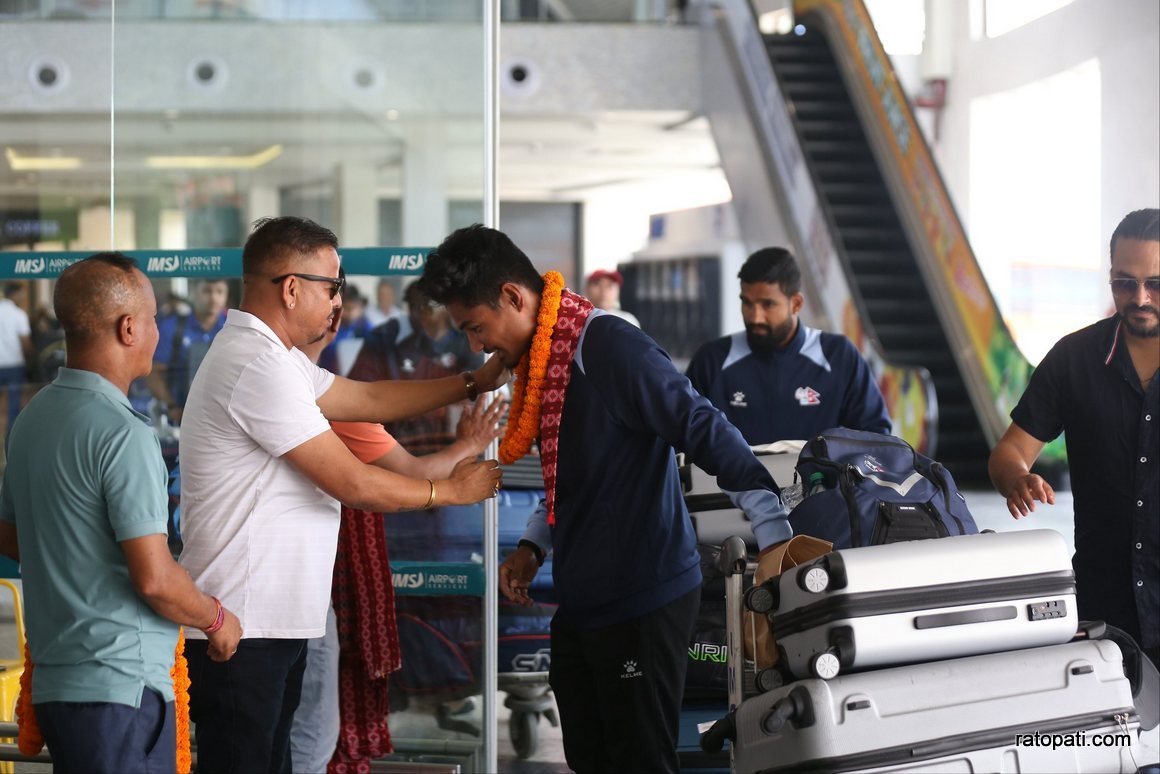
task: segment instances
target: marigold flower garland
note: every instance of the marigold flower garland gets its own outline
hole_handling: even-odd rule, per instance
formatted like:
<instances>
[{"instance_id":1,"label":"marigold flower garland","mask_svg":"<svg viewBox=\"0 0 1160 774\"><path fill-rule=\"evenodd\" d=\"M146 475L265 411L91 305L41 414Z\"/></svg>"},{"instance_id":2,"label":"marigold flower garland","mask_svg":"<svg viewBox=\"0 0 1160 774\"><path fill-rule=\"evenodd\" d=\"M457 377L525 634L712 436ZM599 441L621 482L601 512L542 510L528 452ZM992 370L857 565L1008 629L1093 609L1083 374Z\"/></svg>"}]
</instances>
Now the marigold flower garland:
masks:
<instances>
[{"instance_id":1,"label":"marigold flower garland","mask_svg":"<svg viewBox=\"0 0 1160 774\"><path fill-rule=\"evenodd\" d=\"M510 464L526 455L539 434L540 426L542 391L551 350L553 330L556 324L564 285L564 278L559 272L551 271L543 275L544 286L537 318L537 326L530 349L521 359L516 370L516 379L507 427L499 449L500 462Z\"/></svg>"},{"instance_id":2,"label":"marigold flower garland","mask_svg":"<svg viewBox=\"0 0 1160 774\"><path fill-rule=\"evenodd\" d=\"M189 690L191 683L188 672L188 664L184 655L185 645L184 626L179 629L174 663L171 673L175 698L176 749L176 764L178 774L190 774L192 763L190 735Z\"/></svg>"},{"instance_id":3,"label":"marigold flower garland","mask_svg":"<svg viewBox=\"0 0 1160 774\"><path fill-rule=\"evenodd\" d=\"M183 628L179 628L174 665L170 673L174 684L176 732L176 761L178 774L190 774L192 766L189 720L189 686L188 665L184 655L185 636ZM24 667L20 680L20 693L17 701L16 716L18 727L18 749L24 755L35 756L43 749L45 742L37 722L32 701L32 675L34 667L26 642L24 652Z\"/></svg>"},{"instance_id":4,"label":"marigold flower garland","mask_svg":"<svg viewBox=\"0 0 1160 774\"><path fill-rule=\"evenodd\" d=\"M44 746L44 740L37 723L32 702L31 680L34 666L31 659L27 643L24 644L24 669L20 678L20 692L17 703L16 712L18 727L18 748L21 753L28 756L33 756L38 754Z\"/></svg>"}]
</instances>

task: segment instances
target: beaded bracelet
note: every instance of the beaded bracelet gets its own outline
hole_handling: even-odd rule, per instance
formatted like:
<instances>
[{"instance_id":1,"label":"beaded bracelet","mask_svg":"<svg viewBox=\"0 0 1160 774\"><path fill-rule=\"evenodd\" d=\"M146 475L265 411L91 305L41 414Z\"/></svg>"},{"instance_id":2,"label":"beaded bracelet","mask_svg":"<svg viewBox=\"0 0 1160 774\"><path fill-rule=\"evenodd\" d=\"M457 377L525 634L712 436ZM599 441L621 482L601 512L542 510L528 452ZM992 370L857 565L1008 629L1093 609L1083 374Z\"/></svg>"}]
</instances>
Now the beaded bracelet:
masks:
<instances>
[{"instance_id":1,"label":"beaded bracelet","mask_svg":"<svg viewBox=\"0 0 1160 774\"><path fill-rule=\"evenodd\" d=\"M214 622L208 627L202 630L205 634L211 634L216 632L221 629L224 624L224 609L219 599L211 596L216 606L216 616Z\"/></svg>"}]
</instances>

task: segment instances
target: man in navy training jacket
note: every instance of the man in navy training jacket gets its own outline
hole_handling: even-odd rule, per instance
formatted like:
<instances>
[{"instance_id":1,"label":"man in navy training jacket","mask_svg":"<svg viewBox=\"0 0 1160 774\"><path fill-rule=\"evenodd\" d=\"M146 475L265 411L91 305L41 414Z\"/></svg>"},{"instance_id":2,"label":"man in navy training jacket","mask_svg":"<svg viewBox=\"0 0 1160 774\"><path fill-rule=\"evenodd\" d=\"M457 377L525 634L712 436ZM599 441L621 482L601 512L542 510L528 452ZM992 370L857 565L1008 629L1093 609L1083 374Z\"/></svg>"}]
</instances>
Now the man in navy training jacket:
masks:
<instances>
[{"instance_id":1,"label":"man in navy training jacket","mask_svg":"<svg viewBox=\"0 0 1160 774\"><path fill-rule=\"evenodd\" d=\"M527 588L547 554L552 551L559 608L552 621L550 681L560 710L567 763L577 772L676 771L678 725L687 656L700 599L701 573L693 528L683 500L673 448L680 449L696 464L714 475L750 519L759 546L762 550L792 537L775 482L734 427L695 390L651 337L618 317L593 308L584 321L570 364L570 376L560 416L554 526L549 528L543 506L531 515L523 541L500 567L500 589L508 599L530 605ZM531 347L545 283L526 255L502 232L476 225L452 233L429 257L421 282L424 293L446 306L456 326L467 334L473 349L491 353L513 368Z\"/></svg>"},{"instance_id":2,"label":"man in navy training jacket","mask_svg":"<svg viewBox=\"0 0 1160 774\"><path fill-rule=\"evenodd\" d=\"M840 427L887 434L891 431L891 421L881 392L866 361L847 337L807 327L797 319L803 305L800 271L790 251L773 246L753 253L739 270L741 307L745 330L705 344L695 354L686 372L694 387L719 408L753 446L789 439L807 439L827 428Z\"/></svg>"}]
</instances>

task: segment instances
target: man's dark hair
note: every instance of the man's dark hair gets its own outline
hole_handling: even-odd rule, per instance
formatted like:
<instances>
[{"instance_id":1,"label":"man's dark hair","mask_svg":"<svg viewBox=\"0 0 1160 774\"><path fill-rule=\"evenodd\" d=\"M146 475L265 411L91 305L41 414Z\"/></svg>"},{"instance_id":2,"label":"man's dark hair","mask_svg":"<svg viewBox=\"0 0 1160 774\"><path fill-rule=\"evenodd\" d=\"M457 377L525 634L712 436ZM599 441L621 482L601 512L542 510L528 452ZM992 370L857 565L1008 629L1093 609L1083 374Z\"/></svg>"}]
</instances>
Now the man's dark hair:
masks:
<instances>
[{"instance_id":1,"label":"man's dark hair","mask_svg":"<svg viewBox=\"0 0 1160 774\"><path fill-rule=\"evenodd\" d=\"M543 290L543 280L527 256L501 231L475 224L453 231L428 257L418 290L439 304L458 303L470 308L485 303L494 307L498 304L502 286L508 282L524 286L540 294Z\"/></svg>"},{"instance_id":2,"label":"man's dark hair","mask_svg":"<svg viewBox=\"0 0 1160 774\"><path fill-rule=\"evenodd\" d=\"M281 270L287 264L297 258L307 256L324 247L338 248L338 239L331 230L305 218L289 216L262 218L254 222L252 231L243 248L243 273L248 276L258 276Z\"/></svg>"},{"instance_id":3,"label":"man's dark hair","mask_svg":"<svg viewBox=\"0 0 1160 774\"><path fill-rule=\"evenodd\" d=\"M1142 241L1160 241L1160 209L1152 208L1146 208L1131 212L1123 218L1112 234L1109 255L1113 257L1117 239L1128 239Z\"/></svg>"},{"instance_id":4,"label":"man's dark hair","mask_svg":"<svg viewBox=\"0 0 1160 774\"><path fill-rule=\"evenodd\" d=\"M801 273L792 254L788 250L778 247L772 247L759 250L750 255L739 271L738 277L742 283L751 283L762 282L780 285L781 291L787 296L793 296L801 291Z\"/></svg>"},{"instance_id":5,"label":"man's dark hair","mask_svg":"<svg viewBox=\"0 0 1160 774\"><path fill-rule=\"evenodd\" d=\"M6 282L4 289L4 294L6 298L11 298L24 290L24 285L19 282Z\"/></svg>"},{"instance_id":6,"label":"man's dark hair","mask_svg":"<svg viewBox=\"0 0 1160 774\"><path fill-rule=\"evenodd\" d=\"M79 344L90 340L103 332L122 315L131 311L140 298L140 287L134 273L139 268L136 260L119 252L102 252L90 256L67 267L61 274L54 289L54 311L65 333L67 342Z\"/></svg>"}]
</instances>

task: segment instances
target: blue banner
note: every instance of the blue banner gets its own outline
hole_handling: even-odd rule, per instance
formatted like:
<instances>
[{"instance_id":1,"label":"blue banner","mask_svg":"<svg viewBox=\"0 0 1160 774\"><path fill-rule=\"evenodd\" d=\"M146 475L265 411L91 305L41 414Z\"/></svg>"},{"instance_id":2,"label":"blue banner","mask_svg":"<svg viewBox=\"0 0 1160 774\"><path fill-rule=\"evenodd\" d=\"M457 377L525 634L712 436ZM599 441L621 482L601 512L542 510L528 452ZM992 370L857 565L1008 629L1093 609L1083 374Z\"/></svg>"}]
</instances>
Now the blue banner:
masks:
<instances>
[{"instance_id":1,"label":"blue banner","mask_svg":"<svg viewBox=\"0 0 1160 774\"><path fill-rule=\"evenodd\" d=\"M484 574L482 565L476 563L392 561L390 564L395 595L420 596L438 596L453 595L482 597L484 593Z\"/></svg>"},{"instance_id":2,"label":"blue banner","mask_svg":"<svg viewBox=\"0 0 1160 774\"><path fill-rule=\"evenodd\" d=\"M242 248L210 248L182 250L129 250L121 252L135 259L146 274L154 278L229 278L242 276ZM432 247L369 247L365 248L339 248L343 267L348 275L392 276L420 275ZM11 252L0 251L0 280L56 278L68 266L93 254L89 251Z\"/></svg>"}]
</instances>

